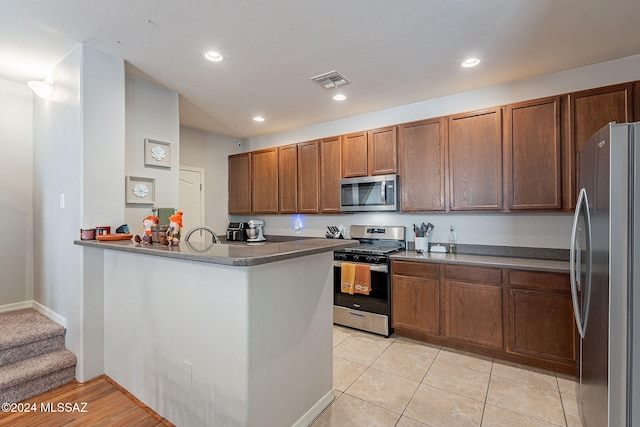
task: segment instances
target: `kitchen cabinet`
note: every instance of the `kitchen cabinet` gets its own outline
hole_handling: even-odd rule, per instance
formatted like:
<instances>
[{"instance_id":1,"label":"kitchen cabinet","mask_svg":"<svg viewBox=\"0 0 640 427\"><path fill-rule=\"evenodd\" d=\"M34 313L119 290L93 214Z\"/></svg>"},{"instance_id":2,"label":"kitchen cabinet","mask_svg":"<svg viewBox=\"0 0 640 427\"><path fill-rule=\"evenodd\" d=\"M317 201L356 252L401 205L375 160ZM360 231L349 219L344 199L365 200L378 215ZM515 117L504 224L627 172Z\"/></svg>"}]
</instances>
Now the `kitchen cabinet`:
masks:
<instances>
[{"instance_id":1,"label":"kitchen cabinet","mask_svg":"<svg viewBox=\"0 0 640 427\"><path fill-rule=\"evenodd\" d=\"M367 135L368 145L367 168L369 176L378 175L398 174L397 159L397 126L392 126L368 131Z\"/></svg>"},{"instance_id":2,"label":"kitchen cabinet","mask_svg":"<svg viewBox=\"0 0 640 427\"><path fill-rule=\"evenodd\" d=\"M439 266L434 264L397 261L392 261L391 265L392 279L392 326L399 330L407 330L436 336L440 335L441 323Z\"/></svg>"},{"instance_id":3,"label":"kitchen cabinet","mask_svg":"<svg viewBox=\"0 0 640 427\"><path fill-rule=\"evenodd\" d=\"M474 211L501 210L503 206L502 200L503 190L502 181L503 177L502 158L502 110L497 108L449 116L449 149L450 211Z\"/></svg>"},{"instance_id":4,"label":"kitchen cabinet","mask_svg":"<svg viewBox=\"0 0 640 427\"><path fill-rule=\"evenodd\" d=\"M278 213L278 151L276 147L252 152L251 165L251 214L273 214Z\"/></svg>"},{"instance_id":5,"label":"kitchen cabinet","mask_svg":"<svg viewBox=\"0 0 640 427\"><path fill-rule=\"evenodd\" d=\"M398 133L398 151L401 198L401 211L406 212L437 211L446 211L446 160L447 122L445 118L437 118L400 125Z\"/></svg>"},{"instance_id":6,"label":"kitchen cabinet","mask_svg":"<svg viewBox=\"0 0 640 427\"><path fill-rule=\"evenodd\" d=\"M228 158L229 180L228 185L229 193L228 206L229 214L242 215L251 214L251 153L240 153L242 154L230 155Z\"/></svg>"},{"instance_id":7,"label":"kitchen cabinet","mask_svg":"<svg viewBox=\"0 0 640 427\"><path fill-rule=\"evenodd\" d=\"M562 149L561 98L557 96L509 105L506 108L505 142L504 146L505 162L505 175L504 179L507 209L512 210L560 210L562 206Z\"/></svg>"},{"instance_id":8,"label":"kitchen cabinet","mask_svg":"<svg viewBox=\"0 0 640 427\"><path fill-rule=\"evenodd\" d=\"M576 92L569 94L569 128L570 142L573 149L573 165L571 170L576 171L571 174L572 184L572 207L574 207L577 199L579 176L580 150L587 139L608 123L614 121L620 123L633 121L634 117L633 107L634 99L633 94L634 86L633 82Z\"/></svg>"},{"instance_id":9,"label":"kitchen cabinet","mask_svg":"<svg viewBox=\"0 0 640 427\"><path fill-rule=\"evenodd\" d=\"M397 335L486 355L515 362L571 374L575 374L577 347L577 338L570 293L568 273L536 271L432 262L421 262L393 259L391 263L392 325Z\"/></svg>"},{"instance_id":10,"label":"kitchen cabinet","mask_svg":"<svg viewBox=\"0 0 640 427\"><path fill-rule=\"evenodd\" d=\"M341 136L342 152L342 178L368 176L368 136L367 132L360 132Z\"/></svg>"},{"instance_id":11,"label":"kitchen cabinet","mask_svg":"<svg viewBox=\"0 0 640 427\"><path fill-rule=\"evenodd\" d=\"M502 270L494 268L446 265L444 275L445 281L444 288L445 336L450 339L464 341L488 347L503 348L503 315L502 292Z\"/></svg>"},{"instance_id":12,"label":"kitchen cabinet","mask_svg":"<svg viewBox=\"0 0 640 427\"><path fill-rule=\"evenodd\" d=\"M508 318L506 323L509 327L507 343L507 351L511 353L528 356L544 360L552 360L565 365L570 368L575 366L578 341L574 324L573 310L568 273L564 274L513 270L509 272L507 295L508 302L507 306Z\"/></svg>"},{"instance_id":13,"label":"kitchen cabinet","mask_svg":"<svg viewBox=\"0 0 640 427\"><path fill-rule=\"evenodd\" d=\"M286 214L296 213L298 202L298 146L295 144L278 147L278 195L279 199L278 208L279 213Z\"/></svg>"},{"instance_id":14,"label":"kitchen cabinet","mask_svg":"<svg viewBox=\"0 0 640 427\"><path fill-rule=\"evenodd\" d=\"M309 214L318 214L320 205L320 160L319 141L304 142L297 145L297 178L298 188L297 192L298 208L298 213Z\"/></svg>"},{"instance_id":15,"label":"kitchen cabinet","mask_svg":"<svg viewBox=\"0 0 640 427\"><path fill-rule=\"evenodd\" d=\"M320 187L321 213L340 213L340 190L341 168L341 137L324 138L319 141L320 153Z\"/></svg>"}]
</instances>

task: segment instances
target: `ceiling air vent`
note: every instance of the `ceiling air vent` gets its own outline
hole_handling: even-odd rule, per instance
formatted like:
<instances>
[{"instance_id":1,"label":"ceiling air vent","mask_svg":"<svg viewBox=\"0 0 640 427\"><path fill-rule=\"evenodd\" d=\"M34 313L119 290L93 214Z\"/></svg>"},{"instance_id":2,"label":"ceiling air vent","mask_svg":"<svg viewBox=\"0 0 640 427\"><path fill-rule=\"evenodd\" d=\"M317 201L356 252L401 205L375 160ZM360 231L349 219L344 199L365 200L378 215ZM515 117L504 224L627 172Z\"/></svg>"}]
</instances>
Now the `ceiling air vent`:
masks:
<instances>
[{"instance_id":1,"label":"ceiling air vent","mask_svg":"<svg viewBox=\"0 0 640 427\"><path fill-rule=\"evenodd\" d=\"M311 78L314 81L326 89L331 89L349 83L347 79L337 71L333 70L334 71L327 72Z\"/></svg>"}]
</instances>

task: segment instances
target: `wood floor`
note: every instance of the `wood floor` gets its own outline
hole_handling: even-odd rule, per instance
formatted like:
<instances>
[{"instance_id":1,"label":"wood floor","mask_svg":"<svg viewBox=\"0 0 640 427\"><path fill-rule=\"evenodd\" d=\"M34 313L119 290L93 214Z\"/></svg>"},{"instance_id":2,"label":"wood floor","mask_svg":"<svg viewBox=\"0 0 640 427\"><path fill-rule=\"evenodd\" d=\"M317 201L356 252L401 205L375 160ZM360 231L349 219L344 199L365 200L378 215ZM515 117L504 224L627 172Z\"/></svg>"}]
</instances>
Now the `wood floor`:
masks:
<instances>
[{"instance_id":1,"label":"wood floor","mask_svg":"<svg viewBox=\"0 0 640 427\"><path fill-rule=\"evenodd\" d=\"M20 404L15 409L22 409L22 412L8 412L0 411L0 426L22 427L99 426L134 426L138 427L167 426L174 426L151 410L109 378L103 375L85 383L74 382L34 397ZM29 412L23 407L29 404Z\"/></svg>"}]
</instances>

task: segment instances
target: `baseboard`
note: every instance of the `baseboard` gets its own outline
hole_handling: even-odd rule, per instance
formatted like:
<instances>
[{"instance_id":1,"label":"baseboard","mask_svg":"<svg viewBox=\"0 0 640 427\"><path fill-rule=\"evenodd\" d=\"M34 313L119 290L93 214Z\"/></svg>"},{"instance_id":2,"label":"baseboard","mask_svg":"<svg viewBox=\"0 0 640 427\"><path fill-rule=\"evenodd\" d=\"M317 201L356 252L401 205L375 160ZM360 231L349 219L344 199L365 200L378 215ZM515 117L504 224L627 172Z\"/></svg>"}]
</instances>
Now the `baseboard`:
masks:
<instances>
[{"instance_id":1,"label":"baseboard","mask_svg":"<svg viewBox=\"0 0 640 427\"><path fill-rule=\"evenodd\" d=\"M310 426L315 419L332 403L335 398L335 393L333 389L327 393L315 404L298 420L291 427L305 427Z\"/></svg>"},{"instance_id":2,"label":"baseboard","mask_svg":"<svg viewBox=\"0 0 640 427\"><path fill-rule=\"evenodd\" d=\"M30 300L21 302L18 303L8 304L0 306L0 313L24 309L33 309L57 323L67 328L67 324L66 319L43 305L34 300Z\"/></svg>"}]
</instances>

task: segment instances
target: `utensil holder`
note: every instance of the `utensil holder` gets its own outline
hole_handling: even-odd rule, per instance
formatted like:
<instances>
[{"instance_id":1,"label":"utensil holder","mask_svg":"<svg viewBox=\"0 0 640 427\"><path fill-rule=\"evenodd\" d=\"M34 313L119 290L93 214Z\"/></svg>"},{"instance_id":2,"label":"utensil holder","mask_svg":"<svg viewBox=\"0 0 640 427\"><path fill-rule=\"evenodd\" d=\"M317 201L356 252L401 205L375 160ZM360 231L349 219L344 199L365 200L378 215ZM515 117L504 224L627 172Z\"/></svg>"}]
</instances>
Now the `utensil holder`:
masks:
<instances>
[{"instance_id":1,"label":"utensil holder","mask_svg":"<svg viewBox=\"0 0 640 427\"><path fill-rule=\"evenodd\" d=\"M415 237L415 251L419 253L423 253L428 251L428 238L426 237Z\"/></svg>"}]
</instances>

